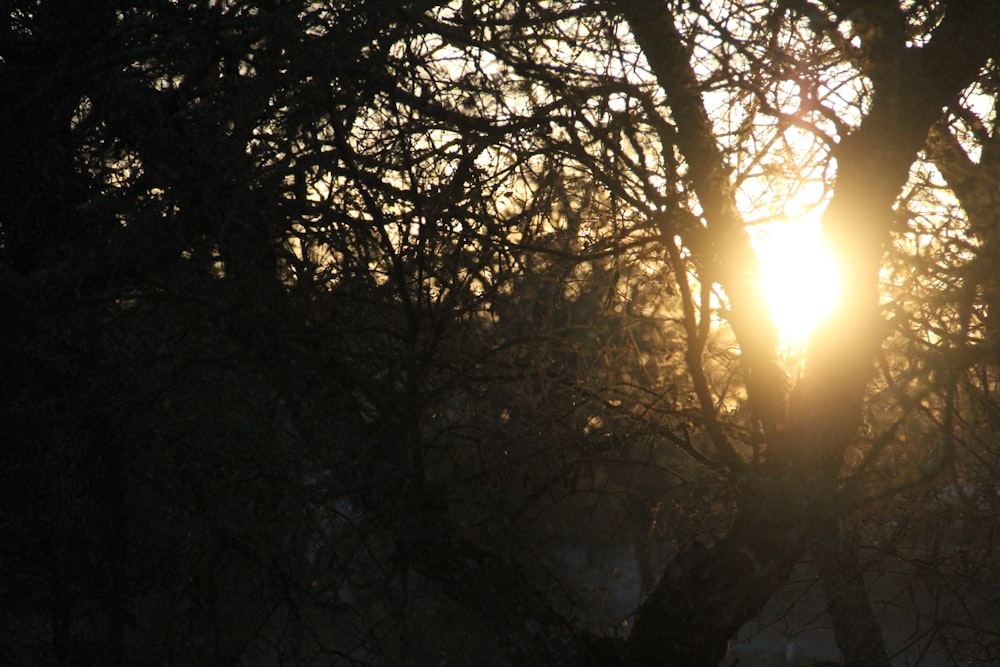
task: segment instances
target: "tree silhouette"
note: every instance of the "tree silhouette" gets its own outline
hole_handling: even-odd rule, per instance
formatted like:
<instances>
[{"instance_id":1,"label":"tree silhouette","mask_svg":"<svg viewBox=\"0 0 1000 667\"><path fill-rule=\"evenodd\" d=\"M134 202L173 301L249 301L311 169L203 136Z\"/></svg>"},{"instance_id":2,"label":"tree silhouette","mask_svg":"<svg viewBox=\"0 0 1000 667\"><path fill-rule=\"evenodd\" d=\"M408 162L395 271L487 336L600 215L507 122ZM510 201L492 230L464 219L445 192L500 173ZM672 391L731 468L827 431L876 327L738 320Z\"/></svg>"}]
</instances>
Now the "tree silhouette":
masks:
<instances>
[{"instance_id":1,"label":"tree silhouette","mask_svg":"<svg viewBox=\"0 0 1000 667\"><path fill-rule=\"evenodd\" d=\"M294 2L10 2L0 33L0 150L8 175L0 194L0 335L3 363L0 553L5 603L0 635L8 664L713 664L747 655L732 643L778 608L789 629L807 625L799 606L779 607L792 579L813 582L823 601L818 620L847 665L1000 659L996 590L1000 461L996 396L997 33L1000 7L991 2L523 2L519 0ZM794 217L803 209L822 210L823 231L844 270L843 296L833 315L813 333L804 357L788 362L766 308L748 228Z\"/></svg>"}]
</instances>

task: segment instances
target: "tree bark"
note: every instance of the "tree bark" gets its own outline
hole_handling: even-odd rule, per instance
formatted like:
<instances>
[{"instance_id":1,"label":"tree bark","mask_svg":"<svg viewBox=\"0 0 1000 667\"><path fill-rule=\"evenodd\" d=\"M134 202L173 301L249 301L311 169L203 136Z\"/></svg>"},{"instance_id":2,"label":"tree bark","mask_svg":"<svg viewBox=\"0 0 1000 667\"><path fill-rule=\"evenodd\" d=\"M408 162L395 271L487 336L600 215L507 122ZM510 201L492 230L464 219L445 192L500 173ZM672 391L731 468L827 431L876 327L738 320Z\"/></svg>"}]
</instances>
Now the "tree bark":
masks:
<instances>
[{"instance_id":1,"label":"tree bark","mask_svg":"<svg viewBox=\"0 0 1000 667\"><path fill-rule=\"evenodd\" d=\"M856 546L850 535L834 519L818 540L817 547L818 566L828 611L831 617L835 636L847 667L889 667L890 662L881 628L871 606Z\"/></svg>"},{"instance_id":2,"label":"tree bark","mask_svg":"<svg viewBox=\"0 0 1000 667\"><path fill-rule=\"evenodd\" d=\"M640 608L627 645L628 662L635 665L715 665L725 656L729 643L742 625L757 614L789 575L804 546L808 527L808 507L803 501L788 505L789 498L805 500L805 496L783 486L792 480L775 479L768 489L764 484L748 496L728 535L710 547L696 545L678 554L671 562L649 596Z\"/></svg>"}]
</instances>

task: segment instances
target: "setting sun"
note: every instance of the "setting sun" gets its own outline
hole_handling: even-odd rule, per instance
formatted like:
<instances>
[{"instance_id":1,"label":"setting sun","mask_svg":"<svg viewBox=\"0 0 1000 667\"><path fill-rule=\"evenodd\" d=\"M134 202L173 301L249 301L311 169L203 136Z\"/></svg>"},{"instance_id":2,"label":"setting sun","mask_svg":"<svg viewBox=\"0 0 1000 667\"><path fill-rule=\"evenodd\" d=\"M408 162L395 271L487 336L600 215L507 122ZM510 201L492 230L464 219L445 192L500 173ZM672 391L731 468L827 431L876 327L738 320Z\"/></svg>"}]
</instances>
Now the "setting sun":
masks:
<instances>
[{"instance_id":1,"label":"setting sun","mask_svg":"<svg viewBox=\"0 0 1000 667\"><path fill-rule=\"evenodd\" d=\"M835 258L823 241L819 221L809 219L763 225L752 231L751 237L761 265L761 282L766 300L778 329L782 347L803 347L812 330L832 312L840 293L840 276Z\"/></svg>"}]
</instances>

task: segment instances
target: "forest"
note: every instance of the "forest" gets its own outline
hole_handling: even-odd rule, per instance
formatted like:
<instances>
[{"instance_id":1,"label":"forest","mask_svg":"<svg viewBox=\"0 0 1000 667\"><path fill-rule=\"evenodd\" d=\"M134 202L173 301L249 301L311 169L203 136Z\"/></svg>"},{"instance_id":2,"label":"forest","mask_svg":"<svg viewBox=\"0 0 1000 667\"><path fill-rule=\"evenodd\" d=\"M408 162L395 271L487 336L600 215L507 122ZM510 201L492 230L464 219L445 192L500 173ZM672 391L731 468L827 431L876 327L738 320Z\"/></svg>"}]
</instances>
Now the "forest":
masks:
<instances>
[{"instance_id":1,"label":"forest","mask_svg":"<svg viewBox=\"0 0 1000 667\"><path fill-rule=\"evenodd\" d=\"M1000 664L1000 2L974 0L4 0L0 36L0 649L0 664L83 667L220 665L589 666L844 664L862 666ZM812 230L835 270L835 291L823 293L802 275L821 260L799 240L765 253L764 239ZM774 283L803 290L776 298Z\"/></svg>"}]
</instances>

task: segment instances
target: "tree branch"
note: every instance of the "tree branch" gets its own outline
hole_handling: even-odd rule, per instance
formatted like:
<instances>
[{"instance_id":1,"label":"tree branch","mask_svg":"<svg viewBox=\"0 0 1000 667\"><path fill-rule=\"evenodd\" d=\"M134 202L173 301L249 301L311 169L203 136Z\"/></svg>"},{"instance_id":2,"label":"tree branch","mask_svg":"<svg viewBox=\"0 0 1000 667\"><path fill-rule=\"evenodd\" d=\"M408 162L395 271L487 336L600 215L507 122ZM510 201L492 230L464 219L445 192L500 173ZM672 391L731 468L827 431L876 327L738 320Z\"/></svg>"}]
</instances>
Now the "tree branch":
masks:
<instances>
[{"instance_id":1,"label":"tree branch","mask_svg":"<svg viewBox=\"0 0 1000 667\"><path fill-rule=\"evenodd\" d=\"M707 254L701 259L709 266L730 299L729 320L739 343L747 376L748 393L766 430L782 420L784 402L782 374L775 361L777 332L768 315L757 280L759 267L741 216L736 206L735 190L700 93L701 87L692 67L672 13L656 0L633 0L616 2L618 10L630 25L632 32L661 88L667 93L667 103L676 126L676 145L688 164L688 172L707 224Z\"/></svg>"}]
</instances>

